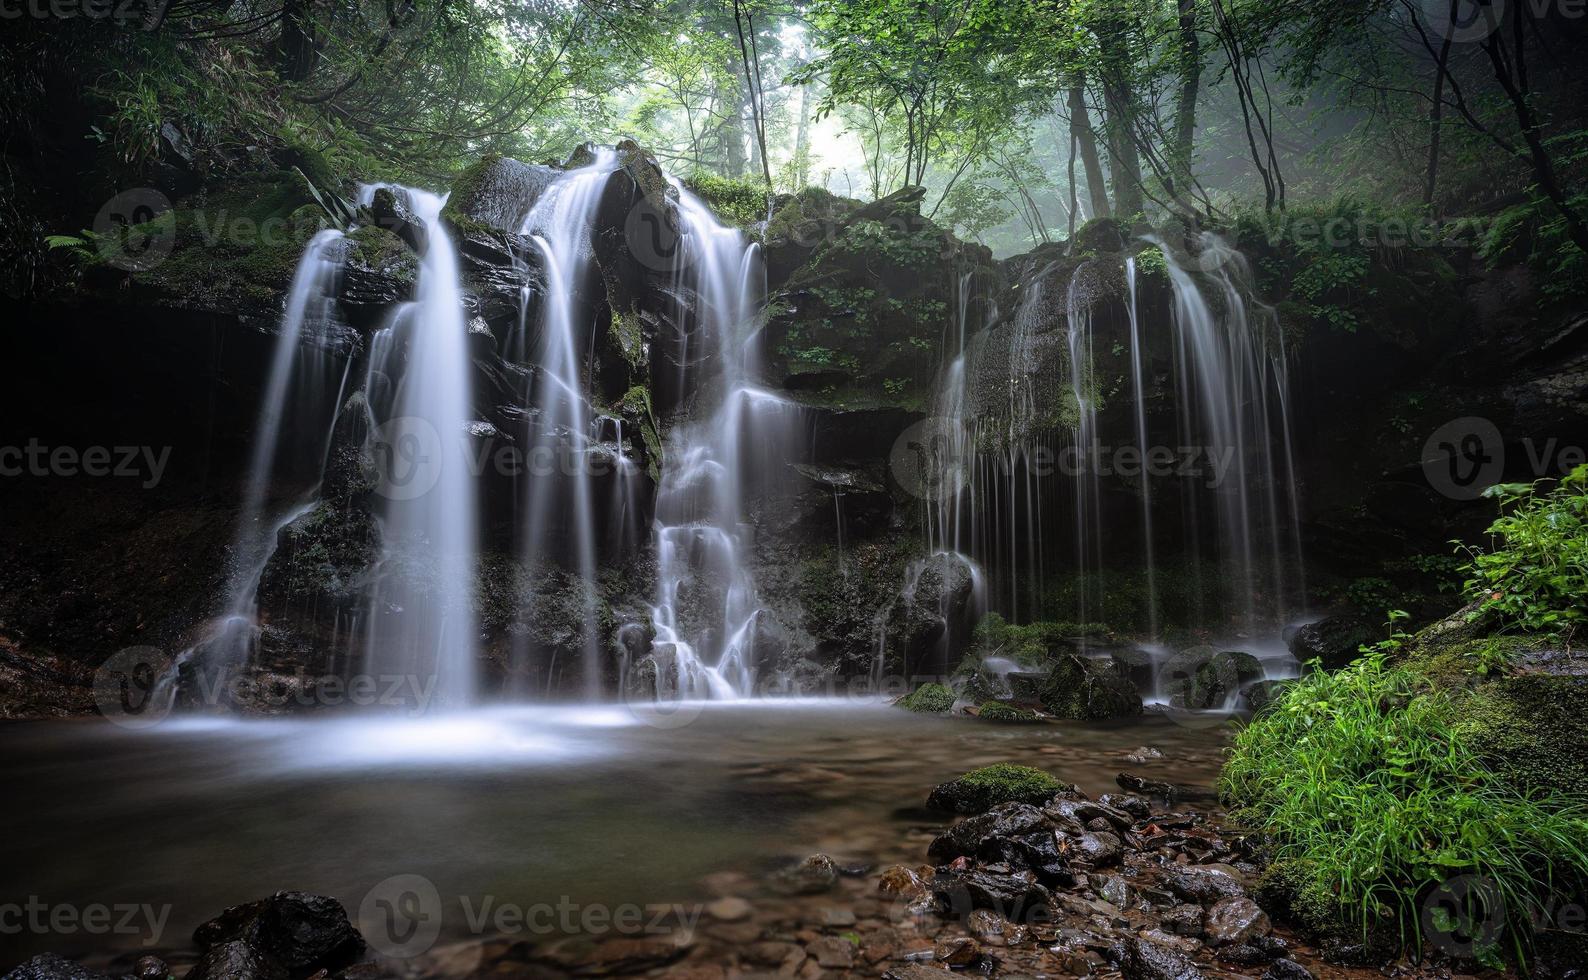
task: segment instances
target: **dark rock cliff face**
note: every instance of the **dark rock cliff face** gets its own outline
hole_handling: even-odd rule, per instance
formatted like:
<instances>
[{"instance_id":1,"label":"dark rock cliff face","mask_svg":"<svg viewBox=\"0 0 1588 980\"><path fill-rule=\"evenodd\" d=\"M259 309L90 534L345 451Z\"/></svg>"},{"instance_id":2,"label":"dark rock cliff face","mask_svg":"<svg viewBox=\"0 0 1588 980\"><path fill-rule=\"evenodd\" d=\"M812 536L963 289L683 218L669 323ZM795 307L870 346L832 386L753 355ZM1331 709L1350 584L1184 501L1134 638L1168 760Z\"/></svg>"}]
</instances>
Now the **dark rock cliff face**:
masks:
<instances>
[{"instance_id":1,"label":"dark rock cliff face","mask_svg":"<svg viewBox=\"0 0 1588 980\"><path fill-rule=\"evenodd\" d=\"M969 631L975 584L962 562L927 554L923 504L891 463L900 435L932 413L942 374L964 335L966 416L994 439L981 448L1063 437L1076 420L1066 333L1077 310L1089 316L1099 439L1135 442L1125 256L1137 251L1142 351L1149 438L1174 446L1175 370L1167 278L1112 226L1088 226L1073 247L1051 245L1001 263L921 217L916 190L864 205L810 189L785 199L759 236L768 272L768 308L759 341L767 383L799 404L806 448L765 480L779 491L752 500L745 520L764 616L754 645L764 664L809 689L835 677L949 672ZM29 303L3 343L13 372L1 405L18 447L41 446L39 474L0 479L0 654L18 681L0 713L82 710L86 670L126 645L185 649L221 611L244 469L287 288L306 240L334 219L300 169L268 167L184 186L148 229L168 255L152 265L100 254L73 289ZM1397 297L1399 331L1299 330L1291 349L1305 550L1326 588L1427 552L1488 518L1488 504L1441 495L1420 465L1428 435L1453 418L1483 416L1505 434L1503 479L1530 478L1531 460L1579 441L1588 424L1588 319L1577 310L1539 309L1534 283L1456 252L1409 259L1385 284ZM525 487L489 466L481 480L483 557L476 590L488 682L512 693L543 694L578 676L582 620L592 607L608 662L644 655L654 583L649 519L667 431L694 411L677 353L698 300L657 260L678 230L676 194L644 148L628 143L601 195L591 281L573 285L591 324L584 386L600 453L632 462L636 487L598 476L593 489L601 513L599 594L592 601L568 566L566 529L550 529L534 563L521 558L514 530ZM338 632L369 594L381 548L376 463L368 454L370 340L414 294L421 252L434 237L397 193L381 191L337 246L344 261L335 313L314 340L333 355L341 397L333 422L285 435L298 448L329 444L317 503L286 524L260 583L261 660L273 669L335 670ZM525 215L558 170L489 157L461 177L441 218L458 252L472 345L477 448L483 455L568 439L542 427L534 411L538 310L546 286L538 250L520 234ZM1098 515L1121 564L1134 559L1141 488L1127 479L1103 480ZM128 447L121 475L50 474L51 448ZM279 469L266 511L281 514L322 478L317 450ZM1155 496L1161 538L1175 538L1182 502L1170 491ZM1043 525L1060 550L1063 521Z\"/></svg>"}]
</instances>

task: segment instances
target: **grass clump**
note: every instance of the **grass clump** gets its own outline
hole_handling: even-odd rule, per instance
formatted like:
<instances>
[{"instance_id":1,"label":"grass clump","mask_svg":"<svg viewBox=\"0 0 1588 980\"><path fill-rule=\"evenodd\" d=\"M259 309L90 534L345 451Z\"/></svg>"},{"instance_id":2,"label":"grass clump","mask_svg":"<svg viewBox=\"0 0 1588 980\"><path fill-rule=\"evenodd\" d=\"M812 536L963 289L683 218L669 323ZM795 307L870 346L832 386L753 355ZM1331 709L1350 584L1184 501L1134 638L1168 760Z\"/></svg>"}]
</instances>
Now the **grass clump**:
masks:
<instances>
[{"instance_id":1,"label":"grass clump","mask_svg":"<svg viewBox=\"0 0 1588 980\"><path fill-rule=\"evenodd\" d=\"M1331 916L1341 928L1398 929L1402 945L1419 949L1423 931L1422 903L1443 884L1467 875L1486 882L1483 893L1501 902L1507 927L1493 947L1476 951L1483 960L1499 963L1501 945L1524 957L1530 921L1541 921L1553 897L1576 894L1588 879L1588 800L1561 792L1524 795L1493 772L1461 730L1472 693L1439 686L1413 667L1390 662L1383 648L1335 674L1317 672L1291 686L1277 703L1238 735L1223 776L1222 792L1239 819L1265 830L1273 840L1273 867L1313 928L1320 930Z\"/></svg>"},{"instance_id":2,"label":"grass clump","mask_svg":"<svg viewBox=\"0 0 1588 980\"><path fill-rule=\"evenodd\" d=\"M1006 803L1023 803L1040 806L1066 787L1050 774L1032 767L1003 763L972 770L955 779L934 787L928 799L928 807L964 814L981 813Z\"/></svg>"},{"instance_id":3,"label":"grass clump","mask_svg":"<svg viewBox=\"0 0 1588 980\"><path fill-rule=\"evenodd\" d=\"M952 709L955 699L954 692L944 685L936 683L928 683L900 699L896 705L914 712L937 714L945 713Z\"/></svg>"}]
</instances>

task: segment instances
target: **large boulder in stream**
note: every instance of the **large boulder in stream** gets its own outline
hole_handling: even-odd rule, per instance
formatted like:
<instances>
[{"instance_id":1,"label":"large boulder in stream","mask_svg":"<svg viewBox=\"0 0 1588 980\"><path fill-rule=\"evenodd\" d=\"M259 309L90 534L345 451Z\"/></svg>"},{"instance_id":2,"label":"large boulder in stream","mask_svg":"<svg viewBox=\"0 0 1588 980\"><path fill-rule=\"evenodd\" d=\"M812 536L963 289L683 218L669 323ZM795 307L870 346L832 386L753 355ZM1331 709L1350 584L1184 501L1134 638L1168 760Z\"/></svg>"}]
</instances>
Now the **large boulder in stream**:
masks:
<instances>
[{"instance_id":1,"label":"large boulder in stream","mask_svg":"<svg viewBox=\"0 0 1588 980\"><path fill-rule=\"evenodd\" d=\"M1138 716L1144 711L1142 701L1126 672L1110 657L1093 657L1080 654L1062 654L1054 661L1038 693L1044 708L1057 717L1079 720L1100 720Z\"/></svg>"}]
</instances>

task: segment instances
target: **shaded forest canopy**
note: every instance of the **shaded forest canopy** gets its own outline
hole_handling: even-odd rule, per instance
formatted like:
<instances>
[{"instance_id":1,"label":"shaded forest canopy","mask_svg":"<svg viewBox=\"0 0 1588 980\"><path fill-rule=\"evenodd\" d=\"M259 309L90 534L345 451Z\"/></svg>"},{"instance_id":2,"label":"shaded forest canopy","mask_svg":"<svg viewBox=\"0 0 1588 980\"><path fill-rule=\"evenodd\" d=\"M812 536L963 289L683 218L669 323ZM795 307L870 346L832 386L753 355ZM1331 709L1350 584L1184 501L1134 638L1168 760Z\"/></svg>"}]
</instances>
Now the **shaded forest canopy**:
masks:
<instances>
[{"instance_id":1,"label":"shaded forest canopy","mask_svg":"<svg viewBox=\"0 0 1588 980\"><path fill-rule=\"evenodd\" d=\"M3 79L15 96L4 109L8 256L26 269L41 263L40 240L119 188L154 183L174 155L199 178L247 169L264 154L299 163L312 180L400 179L440 186L482 153L562 160L580 143L634 136L674 172L731 198L819 185L850 198L873 199L913 184L927 188L923 212L1005 255L1069 236L1088 218L1175 215L1196 223L1256 214L1265 225L1300 206L1331 214L1426 225L1452 218L1515 213L1478 230L1508 248L1522 225L1551 272L1579 276L1588 239L1583 11L1570 3L1471 4L1471 0L940 0L505 0L125 0L116 4L56 1L17 9L4 38Z\"/></svg>"}]
</instances>

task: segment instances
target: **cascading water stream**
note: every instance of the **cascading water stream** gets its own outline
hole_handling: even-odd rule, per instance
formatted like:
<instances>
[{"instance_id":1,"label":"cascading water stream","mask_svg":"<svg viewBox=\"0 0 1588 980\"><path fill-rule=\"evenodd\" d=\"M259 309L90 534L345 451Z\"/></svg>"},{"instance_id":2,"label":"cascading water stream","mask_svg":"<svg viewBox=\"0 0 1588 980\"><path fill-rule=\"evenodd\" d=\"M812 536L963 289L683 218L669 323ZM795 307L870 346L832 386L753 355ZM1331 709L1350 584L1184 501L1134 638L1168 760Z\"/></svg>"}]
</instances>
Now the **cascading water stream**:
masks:
<instances>
[{"instance_id":1,"label":"cascading water stream","mask_svg":"<svg viewBox=\"0 0 1588 980\"><path fill-rule=\"evenodd\" d=\"M260 403L259 416L253 434L253 445L240 503L225 590L226 605L221 617L200 642L180 653L154 693L157 699L173 696L180 669L202 650L211 666L223 669L240 667L252 659L258 633L257 589L264 570L274 551L278 532L312 505L300 500L282 512L266 515L267 505L283 450L283 433L295 418L306 431L328 431L327 416L334 417L335 402L325 402L326 382L334 370L334 358L321 343L323 328L331 321L342 265L342 232L328 228L311 237L295 270ZM313 459L323 465L326 443L320 444ZM312 502L314 488L305 495Z\"/></svg>"},{"instance_id":2,"label":"cascading water stream","mask_svg":"<svg viewBox=\"0 0 1588 980\"><path fill-rule=\"evenodd\" d=\"M380 462L384 473L383 550L368 622L366 656L367 673L375 677L407 675L431 686L436 703L454 708L474 700L478 628L472 605L477 570L478 506L471 460L470 426L474 417L471 394L471 362L456 253L439 215L446 198L420 189L394 188L423 222L428 236L414 302L404 306L372 342L369 390L386 394L376 418L389 458Z\"/></svg>"},{"instance_id":3,"label":"cascading water stream","mask_svg":"<svg viewBox=\"0 0 1588 980\"><path fill-rule=\"evenodd\" d=\"M1275 311L1256 300L1251 271L1244 257L1213 233L1199 236L1199 254L1193 261L1154 236L1144 239L1163 250L1173 295L1172 321L1175 328L1176 360L1183 424L1216 468L1217 485L1211 488L1219 533L1218 556L1239 575L1234 587L1242 599L1242 625L1249 636L1259 628L1258 597L1264 593L1265 578L1272 601L1267 618L1283 623L1289 570L1300 566L1299 511L1288 418L1289 386L1283 339ZM1217 290L1217 310L1199 285L1198 276ZM1261 560L1257 552L1266 539L1268 554ZM1288 504L1282 516L1279 500L1283 493Z\"/></svg>"},{"instance_id":4,"label":"cascading water stream","mask_svg":"<svg viewBox=\"0 0 1588 980\"><path fill-rule=\"evenodd\" d=\"M592 700L600 695L601 661L596 602L597 529L591 482L596 440L582 382L580 338L590 336L592 324L580 321L576 297L593 272L591 238L602 191L617 162L614 151L602 147L588 166L569 172L552 184L529 212L523 228L541 252L546 276L534 397L540 432L530 458L546 472L533 469L525 485L527 518L521 550L530 564L543 557L554 527L569 527L568 556L579 574L585 606L581 620L581 657L585 667L585 693Z\"/></svg>"},{"instance_id":5,"label":"cascading water stream","mask_svg":"<svg viewBox=\"0 0 1588 980\"><path fill-rule=\"evenodd\" d=\"M1135 430L1138 452L1146 453L1149 447L1143 343L1144 339L1140 321L1136 260L1133 256L1126 259L1127 308L1130 328L1131 366L1135 416ZM1144 472L1140 481L1140 490L1147 598L1148 638L1155 641L1159 634L1159 604L1152 507L1152 490L1150 476Z\"/></svg>"},{"instance_id":6,"label":"cascading water stream","mask_svg":"<svg viewBox=\"0 0 1588 980\"><path fill-rule=\"evenodd\" d=\"M781 479L782 466L795 458L803 413L796 405L753 383L758 357L754 341L765 290L765 274L758 249L735 230L719 226L704 203L680 187L678 213L682 233L675 275L696 296L692 327L680 341L680 364L697 374L693 418L676 426L669 439L656 506L655 537L658 568L657 598L651 612L659 697L702 698L745 697L754 691L758 667L753 646L760 607L746 554L750 530L745 524L748 486L771 486Z\"/></svg>"}]
</instances>

